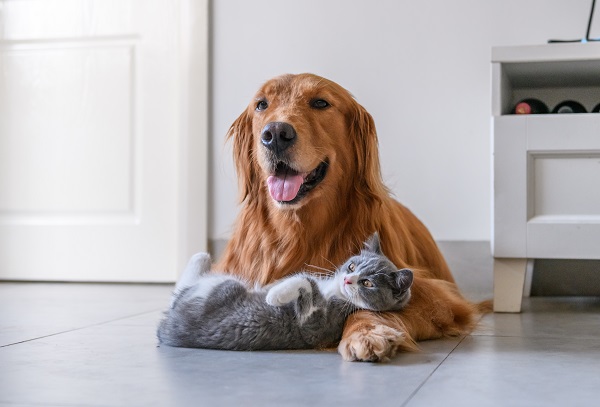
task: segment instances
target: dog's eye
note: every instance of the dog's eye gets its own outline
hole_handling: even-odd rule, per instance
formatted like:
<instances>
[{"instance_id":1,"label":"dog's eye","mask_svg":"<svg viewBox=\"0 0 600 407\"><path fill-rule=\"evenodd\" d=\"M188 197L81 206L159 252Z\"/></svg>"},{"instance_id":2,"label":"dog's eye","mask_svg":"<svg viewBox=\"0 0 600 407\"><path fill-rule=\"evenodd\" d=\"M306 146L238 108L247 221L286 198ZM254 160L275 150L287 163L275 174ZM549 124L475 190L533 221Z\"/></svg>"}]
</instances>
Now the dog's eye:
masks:
<instances>
[{"instance_id":1,"label":"dog's eye","mask_svg":"<svg viewBox=\"0 0 600 407\"><path fill-rule=\"evenodd\" d=\"M311 101L311 105L313 108L320 109L324 109L330 106L330 105L326 100L320 99L316 99Z\"/></svg>"},{"instance_id":2,"label":"dog's eye","mask_svg":"<svg viewBox=\"0 0 600 407\"><path fill-rule=\"evenodd\" d=\"M374 287L373 286L373 283L370 281L366 279L362 280L360 280L359 283L365 287L370 288Z\"/></svg>"},{"instance_id":3,"label":"dog's eye","mask_svg":"<svg viewBox=\"0 0 600 407\"><path fill-rule=\"evenodd\" d=\"M355 265L354 263L350 263L348 266L349 273L350 272L354 272L355 270Z\"/></svg>"},{"instance_id":4,"label":"dog's eye","mask_svg":"<svg viewBox=\"0 0 600 407\"><path fill-rule=\"evenodd\" d=\"M260 111L264 110L268 107L268 103L265 101L263 100L259 100L256 106L256 110Z\"/></svg>"}]
</instances>

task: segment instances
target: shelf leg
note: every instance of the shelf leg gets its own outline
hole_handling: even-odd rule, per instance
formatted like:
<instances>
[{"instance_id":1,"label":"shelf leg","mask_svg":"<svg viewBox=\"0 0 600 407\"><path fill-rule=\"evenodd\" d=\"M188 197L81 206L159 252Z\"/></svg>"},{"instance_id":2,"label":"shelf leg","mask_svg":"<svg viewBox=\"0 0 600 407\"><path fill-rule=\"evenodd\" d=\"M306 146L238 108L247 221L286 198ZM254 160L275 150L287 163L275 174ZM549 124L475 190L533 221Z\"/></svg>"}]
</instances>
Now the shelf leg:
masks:
<instances>
[{"instance_id":1,"label":"shelf leg","mask_svg":"<svg viewBox=\"0 0 600 407\"><path fill-rule=\"evenodd\" d=\"M527 265L527 259L519 258L494 258L494 312L506 312L517 313L521 312L521 308L524 284L526 275Z\"/></svg>"}]
</instances>

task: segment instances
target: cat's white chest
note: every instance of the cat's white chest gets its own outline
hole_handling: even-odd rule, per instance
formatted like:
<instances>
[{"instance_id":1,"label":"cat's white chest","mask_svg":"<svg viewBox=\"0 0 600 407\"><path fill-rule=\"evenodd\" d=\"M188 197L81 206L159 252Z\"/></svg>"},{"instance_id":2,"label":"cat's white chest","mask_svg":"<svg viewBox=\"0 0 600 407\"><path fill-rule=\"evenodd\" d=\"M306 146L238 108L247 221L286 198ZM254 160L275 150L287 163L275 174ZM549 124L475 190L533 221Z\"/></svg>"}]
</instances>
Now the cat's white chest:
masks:
<instances>
[{"instance_id":1,"label":"cat's white chest","mask_svg":"<svg viewBox=\"0 0 600 407\"><path fill-rule=\"evenodd\" d=\"M337 274L329 278L316 281L317 282L319 289L324 297L327 299L334 297L342 298L342 299L347 297L342 291L343 277Z\"/></svg>"}]
</instances>

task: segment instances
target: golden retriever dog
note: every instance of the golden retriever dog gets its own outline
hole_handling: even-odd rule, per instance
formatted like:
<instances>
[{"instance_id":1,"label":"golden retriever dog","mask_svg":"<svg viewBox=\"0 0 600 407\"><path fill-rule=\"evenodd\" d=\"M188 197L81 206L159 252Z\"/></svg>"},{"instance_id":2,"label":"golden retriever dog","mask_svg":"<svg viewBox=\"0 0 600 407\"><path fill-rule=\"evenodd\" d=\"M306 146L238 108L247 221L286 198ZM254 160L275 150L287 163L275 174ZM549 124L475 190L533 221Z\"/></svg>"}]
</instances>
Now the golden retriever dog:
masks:
<instances>
[{"instance_id":1,"label":"golden retriever dog","mask_svg":"<svg viewBox=\"0 0 600 407\"><path fill-rule=\"evenodd\" d=\"M276 76L263 85L247 108L231 126L227 137L233 141L233 153L241 191L241 210L231 239L215 268L239 275L252 282L266 284L303 269L310 271L332 270L350 256L357 253L368 236L377 231L381 238L383 251L398 268L411 268L414 272L412 299L402 312L377 313L368 311L355 312L347 321L338 350L344 359L354 361L383 361L394 355L397 350L415 350L415 341L458 335L469 332L477 321L480 311L487 310L489 304L472 304L460 295L446 262L426 227L405 207L392 198L382 179L378 154L378 140L372 116L343 88L330 80L310 74Z\"/></svg>"}]
</instances>

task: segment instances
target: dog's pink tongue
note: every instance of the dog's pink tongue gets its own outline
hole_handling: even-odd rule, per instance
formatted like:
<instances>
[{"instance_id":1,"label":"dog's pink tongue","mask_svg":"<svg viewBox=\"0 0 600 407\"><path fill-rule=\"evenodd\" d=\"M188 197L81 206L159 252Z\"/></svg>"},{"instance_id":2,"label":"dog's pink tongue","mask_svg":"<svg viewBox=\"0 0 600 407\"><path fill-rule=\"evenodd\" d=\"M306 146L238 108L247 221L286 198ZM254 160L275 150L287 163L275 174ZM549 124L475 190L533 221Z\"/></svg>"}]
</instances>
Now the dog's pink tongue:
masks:
<instances>
[{"instance_id":1,"label":"dog's pink tongue","mask_svg":"<svg viewBox=\"0 0 600 407\"><path fill-rule=\"evenodd\" d=\"M303 176L298 174L296 175L285 174L280 176L268 176L267 182L270 195L275 201L285 202L293 200L297 195L300 188L303 182Z\"/></svg>"}]
</instances>

